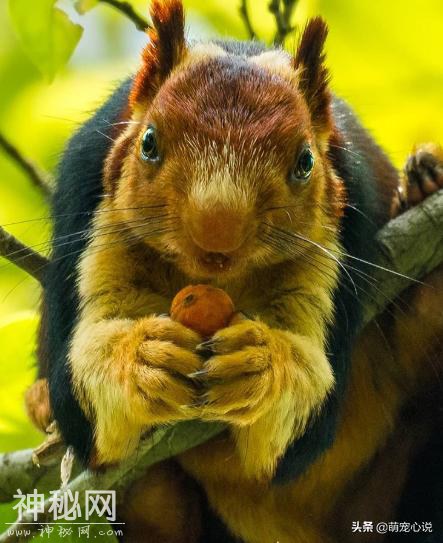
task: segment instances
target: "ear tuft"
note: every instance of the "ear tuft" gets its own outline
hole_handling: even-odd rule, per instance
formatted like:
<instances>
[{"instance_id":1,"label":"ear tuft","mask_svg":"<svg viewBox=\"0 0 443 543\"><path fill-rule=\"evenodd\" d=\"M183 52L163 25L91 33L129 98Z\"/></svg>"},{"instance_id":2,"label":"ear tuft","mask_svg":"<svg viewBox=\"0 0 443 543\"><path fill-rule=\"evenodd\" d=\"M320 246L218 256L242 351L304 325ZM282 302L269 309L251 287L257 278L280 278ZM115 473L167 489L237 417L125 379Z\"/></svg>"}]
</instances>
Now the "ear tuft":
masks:
<instances>
[{"instance_id":1,"label":"ear tuft","mask_svg":"<svg viewBox=\"0 0 443 543\"><path fill-rule=\"evenodd\" d=\"M325 60L324 46L328 32L328 28L326 23L321 17L317 17L310 20L306 26L301 37L293 63L295 69L300 72L299 87L305 97L311 112L314 121L323 125L327 125L329 118L329 107L331 98L328 86L329 80L329 73L324 64Z\"/></svg>"},{"instance_id":2,"label":"ear tuft","mask_svg":"<svg viewBox=\"0 0 443 543\"><path fill-rule=\"evenodd\" d=\"M184 16L182 0L152 0L150 13L153 26L148 32L149 41L142 54L142 66L135 76L130 96L130 104L133 110L137 104L143 104L155 94L161 84L183 57L186 49L184 27Z\"/></svg>"}]
</instances>

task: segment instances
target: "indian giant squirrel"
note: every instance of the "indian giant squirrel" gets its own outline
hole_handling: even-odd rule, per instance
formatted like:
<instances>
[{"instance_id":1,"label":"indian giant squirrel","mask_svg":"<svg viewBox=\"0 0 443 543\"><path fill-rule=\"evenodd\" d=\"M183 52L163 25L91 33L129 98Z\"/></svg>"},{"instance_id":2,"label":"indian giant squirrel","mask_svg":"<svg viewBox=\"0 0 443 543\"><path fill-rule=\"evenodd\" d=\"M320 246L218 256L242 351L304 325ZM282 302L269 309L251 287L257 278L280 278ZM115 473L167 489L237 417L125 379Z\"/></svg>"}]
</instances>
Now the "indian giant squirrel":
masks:
<instances>
[{"instance_id":1,"label":"indian giant squirrel","mask_svg":"<svg viewBox=\"0 0 443 543\"><path fill-rule=\"evenodd\" d=\"M213 440L153 468L130 491L120 513L127 522L126 540L171 543L223 541L317 543L355 541L341 521L352 508L346 500L349 484L375 465L408 399L434 371L425 367L423 343L415 347L396 319L387 317L383 327L394 337L407 337L403 343L382 342L374 324L356 345L364 295L370 285L375 234L398 206L398 196L407 184L346 103L331 93L323 48L328 28L320 17L307 22L295 55L254 42L220 41L187 43L180 0L154 0L150 6L153 24L138 73L124 82L71 139L61 160L53 203L54 226L52 261L46 276L40 355L49 380L51 409L63 436L82 462L95 468L117 463L135 450L142 434L157 426L192 419L226 422L229 429ZM235 322L204 343L213 355L205 361L197 349L204 339L166 316L173 296L186 285L197 281L224 288L248 318ZM410 199L415 200L443 185L442 156L431 146L416 152L404 179L414 183ZM436 323L418 323L431 351ZM386 504L385 512L393 514L399 493Z\"/></svg>"}]
</instances>

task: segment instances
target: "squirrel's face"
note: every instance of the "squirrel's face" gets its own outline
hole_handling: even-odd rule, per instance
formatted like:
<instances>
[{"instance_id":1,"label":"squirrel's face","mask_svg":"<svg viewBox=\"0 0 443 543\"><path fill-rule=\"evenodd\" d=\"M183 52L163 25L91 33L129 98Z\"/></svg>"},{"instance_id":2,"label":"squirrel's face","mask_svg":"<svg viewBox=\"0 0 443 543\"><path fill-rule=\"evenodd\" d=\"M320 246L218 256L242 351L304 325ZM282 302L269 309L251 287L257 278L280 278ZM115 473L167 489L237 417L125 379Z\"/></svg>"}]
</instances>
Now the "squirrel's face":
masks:
<instances>
[{"instance_id":1,"label":"squirrel's face","mask_svg":"<svg viewBox=\"0 0 443 543\"><path fill-rule=\"evenodd\" d=\"M282 52L267 52L247 58L228 54L215 44L206 48L198 46L188 52L142 107L138 99L132 121L118 142L107 168L113 173L118 158L118 178L113 189L114 200L134 234L171 261L192 278L227 280L258 267L268 266L286 259L300 257L308 248L302 238L321 243L336 228L338 199L334 191L339 185L328 165L326 156L330 125L322 116L316 116L299 84L301 73L292 66L291 57Z\"/></svg>"}]
</instances>

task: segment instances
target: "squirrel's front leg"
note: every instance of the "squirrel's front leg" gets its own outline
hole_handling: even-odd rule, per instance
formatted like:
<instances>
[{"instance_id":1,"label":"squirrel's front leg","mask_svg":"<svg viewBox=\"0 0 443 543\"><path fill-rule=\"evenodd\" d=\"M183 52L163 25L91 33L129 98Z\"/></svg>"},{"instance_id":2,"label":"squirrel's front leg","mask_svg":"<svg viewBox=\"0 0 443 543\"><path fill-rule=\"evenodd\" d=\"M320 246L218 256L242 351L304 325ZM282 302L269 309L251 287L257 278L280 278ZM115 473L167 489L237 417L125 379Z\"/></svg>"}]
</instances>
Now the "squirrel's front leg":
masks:
<instances>
[{"instance_id":1,"label":"squirrel's front leg","mask_svg":"<svg viewBox=\"0 0 443 543\"><path fill-rule=\"evenodd\" d=\"M69 358L74 389L83 411L94 426L94 464L99 465L117 462L133 451L143 431L154 425L186 418L186 407L195 401L195 388L187 375L201 368L201 360L194 350L201 339L198 334L166 317L150 316L138 320L124 319L104 319L94 323L85 318L80 323L74 335Z\"/></svg>"},{"instance_id":2,"label":"squirrel's front leg","mask_svg":"<svg viewBox=\"0 0 443 543\"><path fill-rule=\"evenodd\" d=\"M274 473L278 459L282 456L291 441L304 433L309 420L321 406L334 383L333 373L322 346L316 338L270 327L265 322L245 320L217 333L204 347L210 347L214 354L197 375L208 387L203 400L202 415L204 419L225 421L232 425L232 430L245 474L255 478L270 477Z\"/></svg>"}]
</instances>

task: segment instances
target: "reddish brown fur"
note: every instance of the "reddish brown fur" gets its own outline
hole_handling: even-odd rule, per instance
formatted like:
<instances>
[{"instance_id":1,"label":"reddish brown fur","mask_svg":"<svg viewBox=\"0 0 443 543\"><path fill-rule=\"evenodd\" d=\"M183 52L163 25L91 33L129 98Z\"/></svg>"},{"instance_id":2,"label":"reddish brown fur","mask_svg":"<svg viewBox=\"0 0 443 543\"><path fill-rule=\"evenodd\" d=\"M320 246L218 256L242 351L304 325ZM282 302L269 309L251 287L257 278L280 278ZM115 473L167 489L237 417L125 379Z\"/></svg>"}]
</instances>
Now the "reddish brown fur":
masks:
<instances>
[{"instance_id":1,"label":"reddish brown fur","mask_svg":"<svg viewBox=\"0 0 443 543\"><path fill-rule=\"evenodd\" d=\"M298 92L291 83L281 78L277 79L269 72L244 60L220 57L189 66L165 83L155 101L152 109L164 116L161 122L171 128L171 132L179 131L190 136L198 135L199 142L203 144L212 140L223 146L229 133L229 141L239 150L243 147L244 141L253 142L258 147L270 154L278 149L283 155L281 161L286 162L294 158L298 141L304 137L311 140L309 111Z\"/></svg>"},{"instance_id":2,"label":"reddish brown fur","mask_svg":"<svg viewBox=\"0 0 443 543\"><path fill-rule=\"evenodd\" d=\"M126 491L118 507L119 520L125 523L123 541L129 543L143 543L147 541L151 543L197 543L201 532L200 503L200 496L195 484L172 459L160 463L149 470Z\"/></svg>"},{"instance_id":3,"label":"reddish brown fur","mask_svg":"<svg viewBox=\"0 0 443 543\"><path fill-rule=\"evenodd\" d=\"M178 65L150 102L145 104L146 95L138 91L149 83L149 71L159 60L152 64L150 56L160 49L147 47L144 66L136 78L131 100L140 101L144 111L141 128L136 125L127 131L126 137L138 142L148 124L154 124L158 130L160 151L165 157L163 165L145 163L139 159L139 144L134 144L134 153L125 161L125 174L116 196L118 208L132 208L152 202L167 203L170 216L183 218L176 225L174 241L163 239L163 245L151 240L151 245L163 252L172 245L180 260L184 254L198 260L202 252L190 238L188 229L183 229L183 222L209 234L212 230L194 223L205 217L188 197L194 179L192 174L204 165L208 179L219 168L227 141L230 155L236 157L236 175L243 185L250 187L249 208L234 212L220 207L218 215L210 218L217 223L217 229L235 237L232 225L248 223L248 229L239 228L251 239L262 218L282 227L297 228L302 234L315 236L305 225L318 223L320 208L313 202L321 202L327 216L323 219L331 226L337 225L343 209L343 188L332 171L324 168L326 163L324 145L332 127L326 121L330 116L328 99L317 102L313 119L307 100L317 99L326 84L326 72L321 61L315 63L311 56L299 53L297 61L298 69L306 61L317 88L304 87L304 94L297 87L297 76L294 71L293 81L243 59L222 56L187 63L183 69ZM304 142L309 143L318 158L312 180L307 186L290 186L285 182ZM124 153L121 142L108 159L108 178L114 178ZM239 241L237 251L231 251L234 262L241 251L243 259L250 257L256 248L246 246ZM291 203L304 212L290 217L278 210L265 212L269 208L291 207ZM317 36L309 25L302 41L303 48ZM127 213L127 220L141 219L140 210L132 210ZM196 277L204 277L203 269L198 271L187 266L186 271ZM200 154L203 149L210 150L213 161ZM315 31L325 33L327 28L316 23ZM209 239L199 244L204 247L211 245ZM327 109L321 114L320 104ZM303 220L297 225L297 216ZM321 47L318 53L322 60ZM190 139L195 146L188 145Z\"/></svg>"},{"instance_id":4,"label":"reddish brown fur","mask_svg":"<svg viewBox=\"0 0 443 543\"><path fill-rule=\"evenodd\" d=\"M387 384L392 379L403 395L403 409L385 445L381 447L370 463L347 484L328 520L328 526L341 542L350 539L349 528L356 519L368 518L376 522L396 518L396 510L403 491L407 474L416 453L431 435L439 430L442 421L441 402L441 381L443 373L443 282L443 263L423 279L423 284L412 286L382 315L366 327L354 351L353 366L363 363L372 373L367 373L379 383ZM352 534L352 540L361 543L368 541L379 541L362 535Z\"/></svg>"},{"instance_id":5,"label":"reddish brown fur","mask_svg":"<svg viewBox=\"0 0 443 543\"><path fill-rule=\"evenodd\" d=\"M150 13L153 24L153 28L148 31L149 41L142 54L142 68L136 75L129 101L132 108L136 104L143 103L153 96L161 83L168 75L184 54L185 47L183 6L181 0L152 0Z\"/></svg>"},{"instance_id":6,"label":"reddish brown fur","mask_svg":"<svg viewBox=\"0 0 443 543\"><path fill-rule=\"evenodd\" d=\"M121 168L124 159L127 155L130 147L133 143L131 135L123 134L116 142L113 148L113 153L105 163L103 173L103 179L104 187L108 193L113 194L116 188L116 185L122 174Z\"/></svg>"},{"instance_id":7,"label":"reddish brown fur","mask_svg":"<svg viewBox=\"0 0 443 543\"><path fill-rule=\"evenodd\" d=\"M31 385L27 390L25 394L25 406L27 414L30 419L37 428L43 432L45 432L52 420L52 414L49 399L48 383L46 378L40 378Z\"/></svg>"}]
</instances>

